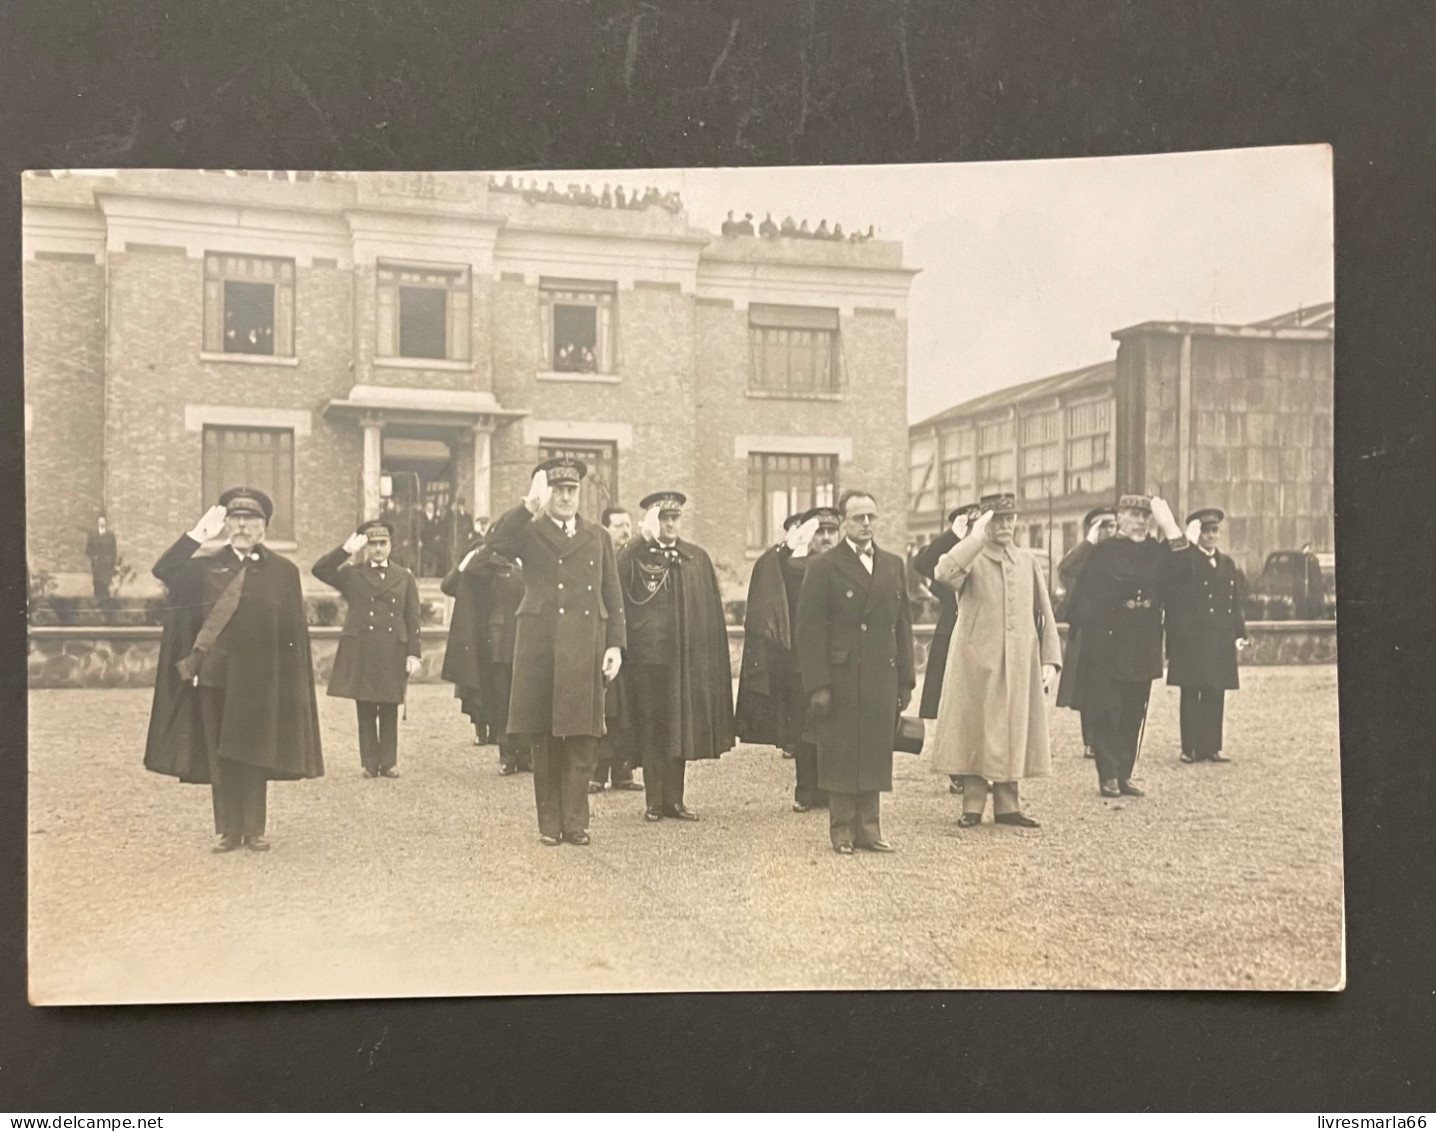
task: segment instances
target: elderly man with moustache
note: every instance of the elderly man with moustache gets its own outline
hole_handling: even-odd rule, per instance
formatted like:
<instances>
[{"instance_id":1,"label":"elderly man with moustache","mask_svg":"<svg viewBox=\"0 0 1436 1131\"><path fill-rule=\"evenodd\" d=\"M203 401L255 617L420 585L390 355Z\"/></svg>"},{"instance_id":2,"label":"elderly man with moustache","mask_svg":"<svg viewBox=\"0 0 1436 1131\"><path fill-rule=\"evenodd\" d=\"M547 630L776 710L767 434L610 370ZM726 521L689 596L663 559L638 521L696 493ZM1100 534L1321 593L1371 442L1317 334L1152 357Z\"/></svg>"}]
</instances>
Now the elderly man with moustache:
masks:
<instances>
[{"instance_id":1,"label":"elderly man with moustache","mask_svg":"<svg viewBox=\"0 0 1436 1131\"><path fill-rule=\"evenodd\" d=\"M1187 549L1188 543L1163 499L1129 492L1117 500L1117 535L1093 547L1068 601L1069 622L1081 632L1081 663L1073 694L1074 706L1092 716L1090 723L1101 797L1141 797L1144 792L1131 780L1142 737L1152 681L1162 675L1163 597L1173 552ZM1148 537L1153 520L1166 541Z\"/></svg>"},{"instance_id":2,"label":"elderly man with moustache","mask_svg":"<svg viewBox=\"0 0 1436 1131\"><path fill-rule=\"evenodd\" d=\"M1020 810L1019 781L1050 774L1050 745L1044 697L1055 681L1061 660L1060 642L1044 576L1035 555L1014 545L1017 511L1013 495L1004 493L982 497L979 514L964 538L938 561L936 576L958 593L959 613L946 679L952 685L940 704L933 746L934 769L963 776L963 812L958 826L971 827L981 822L991 783L995 824L1035 828L1039 823Z\"/></svg>"},{"instance_id":3,"label":"elderly man with moustache","mask_svg":"<svg viewBox=\"0 0 1436 1131\"><path fill-rule=\"evenodd\" d=\"M1210 506L1188 514L1186 536L1195 545L1173 555L1167 581L1166 614L1168 665L1167 684L1181 688L1180 708L1181 762L1230 762L1222 753L1225 691L1239 688L1238 653L1249 644L1244 617L1245 577L1233 560L1218 549L1224 511Z\"/></svg>"},{"instance_id":4,"label":"elderly man with moustache","mask_svg":"<svg viewBox=\"0 0 1436 1131\"><path fill-rule=\"evenodd\" d=\"M835 852L850 857L856 848L879 852L895 851L880 829L880 794L892 790L892 766L895 732L899 715L910 701L916 682L905 560L873 543L878 514L875 498L864 490L847 491L839 502L843 536L836 546L810 562L799 594L796 644L805 691L809 694L817 749L817 786L828 794L830 841Z\"/></svg>"},{"instance_id":5,"label":"elderly man with moustache","mask_svg":"<svg viewBox=\"0 0 1436 1131\"><path fill-rule=\"evenodd\" d=\"M267 850L267 781L315 778L324 775L316 695L298 567L261 544L274 508L266 493L250 487L229 489L156 563L153 573L167 588L166 614L144 761L146 768L187 782L211 784L218 853Z\"/></svg>"},{"instance_id":6,"label":"elderly man with moustache","mask_svg":"<svg viewBox=\"0 0 1436 1131\"><path fill-rule=\"evenodd\" d=\"M604 685L618 675L627 634L613 546L606 531L578 516L580 485L588 470L580 460L557 456L537 466L523 502L494 523L487 542L495 553L523 562L524 596L517 612L508 732L529 742L541 844L590 844L588 788L604 728Z\"/></svg>"}]
</instances>

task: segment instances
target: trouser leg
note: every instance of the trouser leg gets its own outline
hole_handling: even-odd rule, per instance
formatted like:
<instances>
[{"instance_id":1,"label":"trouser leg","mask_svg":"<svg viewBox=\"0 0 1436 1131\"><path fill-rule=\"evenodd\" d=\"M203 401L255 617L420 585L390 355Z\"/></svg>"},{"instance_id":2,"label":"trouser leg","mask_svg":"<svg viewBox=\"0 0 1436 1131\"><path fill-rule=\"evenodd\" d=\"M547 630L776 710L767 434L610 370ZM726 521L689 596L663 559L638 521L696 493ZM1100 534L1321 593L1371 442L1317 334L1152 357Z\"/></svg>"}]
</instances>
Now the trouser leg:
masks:
<instances>
[{"instance_id":1,"label":"trouser leg","mask_svg":"<svg viewBox=\"0 0 1436 1131\"><path fill-rule=\"evenodd\" d=\"M854 842L857 846L871 845L882 840L880 820L880 793L876 791L866 791L856 795L856 804Z\"/></svg>"},{"instance_id":2,"label":"trouser leg","mask_svg":"<svg viewBox=\"0 0 1436 1131\"><path fill-rule=\"evenodd\" d=\"M394 703L375 704L377 719L377 752L378 765L381 770L397 766L398 748L398 723L399 705Z\"/></svg>"},{"instance_id":3,"label":"trouser leg","mask_svg":"<svg viewBox=\"0 0 1436 1131\"><path fill-rule=\"evenodd\" d=\"M368 701L356 701L356 712L358 723L359 747L362 768L375 773L379 768L379 738L378 705Z\"/></svg>"},{"instance_id":4,"label":"trouser leg","mask_svg":"<svg viewBox=\"0 0 1436 1131\"><path fill-rule=\"evenodd\" d=\"M199 688L201 729L211 776L212 802L216 834L236 838L263 835L266 823L267 775L263 769L218 756L225 703L225 691L214 688Z\"/></svg>"},{"instance_id":5,"label":"trouser leg","mask_svg":"<svg viewBox=\"0 0 1436 1131\"><path fill-rule=\"evenodd\" d=\"M1094 744L1092 724L1090 720L1090 712L1079 712L1081 723L1081 730L1084 747L1089 750L1093 748Z\"/></svg>"},{"instance_id":6,"label":"trouser leg","mask_svg":"<svg viewBox=\"0 0 1436 1131\"><path fill-rule=\"evenodd\" d=\"M686 779L686 760L679 758L668 758L663 761L662 776L662 804L666 807L679 806L683 805Z\"/></svg>"},{"instance_id":7,"label":"trouser leg","mask_svg":"<svg viewBox=\"0 0 1436 1131\"><path fill-rule=\"evenodd\" d=\"M1020 812L1019 789L1019 783L1015 782L997 782L992 785L994 816Z\"/></svg>"},{"instance_id":8,"label":"trouser leg","mask_svg":"<svg viewBox=\"0 0 1436 1131\"><path fill-rule=\"evenodd\" d=\"M986 807L988 792L988 784L985 778L975 775L960 775L963 783L963 801L962 805L964 814L982 814Z\"/></svg>"},{"instance_id":9,"label":"trouser leg","mask_svg":"<svg viewBox=\"0 0 1436 1131\"><path fill-rule=\"evenodd\" d=\"M827 794L817 786L817 749L814 743L801 741L796 745L795 764L795 784L794 799L796 803L810 807L820 807L827 804Z\"/></svg>"},{"instance_id":10,"label":"trouser leg","mask_svg":"<svg viewBox=\"0 0 1436 1131\"><path fill-rule=\"evenodd\" d=\"M563 757L559 740L547 735L540 735L533 738L531 746L534 790L539 830L543 836L561 837L563 833L563 798L562 781Z\"/></svg>"},{"instance_id":11,"label":"trouser leg","mask_svg":"<svg viewBox=\"0 0 1436 1131\"><path fill-rule=\"evenodd\" d=\"M1200 688L1197 712L1195 752L1201 757L1209 758L1220 752L1223 746L1223 727L1225 690L1217 688Z\"/></svg>"},{"instance_id":12,"label":"trouser leg","mask_svg":"<svg viewBox=\"0 0 1436 1131\"><path fill-rule=\"evenodd\" d=\"M1116 704L1082 710L1083 720L1089 723L1098 778L1102 783L1119 779L1119 761L1117 755L1118 732Z\"/></svg>"},{"instance_id":13,"label":"trouser leg","mask_svg":"<svg viewBox=\"0 0 1436 1131\"><path fill-rule=\"evenodd\" d=\"M858 812L857 795L829 790L830 841L834 847L854 844Z\"/></svg>"},{"instance_id":14,"label":"trouser leg","mask_svg":"<svg viewBox=\"0 0 1436 1131\"><path fill-rule=\"evenodd\" d=\"M265 833L267 814L267 774L262 768L225 759L225 773L230 780L234 801L234 817L241 836L248 838L261 836Z\"/></svg>"},{"instance_id":15,"label":"trouser leg","mask_svg":"<svg viewBox=\"0 0 1436 1131\"><path fill-rule=\"evenodd\" d=\"M560 796L562 834L572 834L587 831L590 819L588 784L594 771L597 754L597 737L571 736L561 739L552 739L553 745L561 750L561 767L558 773Z\"/></svg>"},{"instance_id":16,"label":"trouser leg","mask_svg":"<svg viewBox=\"0 0 1436 1131\"><path fill-rule=\"evenodd\" d=\"M1200 738L1202 718L1201 705L1203 692L1197 688L1183 686L1180 691L1180 701L1179 712L1181 751L1185 754L1203 754Z\"/></svg>"},{"instance_id":17,"label":"trouser leg","mask_svg":"<svg viewBox=\"0 0 1436 1131\"><path fill-rule=\"evenodd\" d=\"M1117 776L1119 781L1128 781L1134 769L1151 687L1150 681L1123 683L1122 688L1119 723Z\"/></svg>"}]
</instances>

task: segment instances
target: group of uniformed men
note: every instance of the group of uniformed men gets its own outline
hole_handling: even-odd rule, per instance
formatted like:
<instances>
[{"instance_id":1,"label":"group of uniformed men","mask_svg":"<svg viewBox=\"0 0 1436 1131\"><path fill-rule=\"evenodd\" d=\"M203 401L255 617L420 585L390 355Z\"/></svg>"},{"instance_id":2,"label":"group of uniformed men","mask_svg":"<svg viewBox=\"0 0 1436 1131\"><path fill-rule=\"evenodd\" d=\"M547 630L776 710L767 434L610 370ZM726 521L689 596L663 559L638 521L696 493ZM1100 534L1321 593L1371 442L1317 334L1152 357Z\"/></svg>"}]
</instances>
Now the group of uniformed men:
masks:
<instances>
[{"instance_id":1,"label":"group of uniformed men","mask_svg":"<svg viewBox=\"0 0 1436 1131\"><path fill-rule=\"evenodd\" d=\"M879 797L892 789L893 754L916 680L905 561L875 545L876 499L861 490L787 520L784 540L758 557L750 581L736 714L719 580L707 552L680 536L685 495L665 490L644 498L639 536L622 508L609 508L599 526L578 515L583 463L558 457L538 465L523 500L471 544L442 587L455 600L443 670L481 742L498 744L501 774L531 771L542 844L590 844L589 795L606 787L644 791L646 821L699 820L685 802L686 762L719 757L739 740L779 746L795 763L794 811L828 808L831 845L839 854L894 851L881 830ZM169 605L145 758L148 769L212 786L218 851L265 850L266 782L323 775L315 686L298 569L261 543L274 506L261 490L235 487L162 557L153 571L168 589ZM1103 797L1142 795L1132 778L1152 680L1161 674L1164 607L1170 682L1181 687L1182 761L1221 761L1223 691L1236 685L1236 649L1245 645L1241 573L1217 548L1221 511L1195 511L1183 533L1163 500L1124 494L1115 509L1089 513L1087 539L1062 562L1070 630L1057 702L1078 708ZM996 495L949 514L950 529L914 560L943 605L929 657L920 715L936 719L932 762L963 796L962 827L980 823L990 788L997 824L1037 826L1019 807L1018 782L1051 769L1045 702L1064 660L1044 579L1034 555L1012 543L1017 510L1012 495ZM393 530L372 520L314 565L313 574L345 595L347 608L328 693L356 701L361 767L367 778L397 778L397 715L409 679L420 670L420 605L414 575L390 559Z\"/></svg>"}]
</instances>

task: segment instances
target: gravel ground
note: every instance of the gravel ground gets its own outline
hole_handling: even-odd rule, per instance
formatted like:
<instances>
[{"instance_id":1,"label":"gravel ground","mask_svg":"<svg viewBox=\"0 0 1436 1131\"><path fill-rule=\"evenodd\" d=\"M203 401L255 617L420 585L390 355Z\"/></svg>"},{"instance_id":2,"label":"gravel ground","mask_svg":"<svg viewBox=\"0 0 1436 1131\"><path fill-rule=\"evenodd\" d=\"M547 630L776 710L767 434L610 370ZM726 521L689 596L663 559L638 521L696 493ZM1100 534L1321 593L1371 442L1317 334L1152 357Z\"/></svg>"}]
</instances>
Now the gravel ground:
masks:
<instances>
[{"instance_id":1,"label":"gravel ground","mask_svg":"<svg viewBox=\"0 0 1436 1131\"><path fill-rule=\"evenodd\" d=\"M895 791L884 798L884 830L899 852L838 857L828 847L825 812L791 813L792 765L770 748L744 747L689 769L688 799L703 821L644 823L642 793L595 796L590 848L539 845L529 776L499 777L495 748L476 748L447 685L416 685L401 733L401 780L361 778L350 702L321 697L328 777L270 786L270 853L212 855L210 791L144 772L140 762L150 694L129 689L30 693L30 997L36 1004L616 991L986 987L1332 989L1343 982L1342 872L1335 666L1243 669L1244 690L1228 697L1228 765L1181 765L1176 758L1176 691L1156 685L1137 781L1150 792L1145 799L1101 800L1073 712L1053 711L1054 775L1023 785L1024 809L1044 823L1041 829L957 828L958 801L924 758L897 755Z\"/></svg>"}]
</instances>

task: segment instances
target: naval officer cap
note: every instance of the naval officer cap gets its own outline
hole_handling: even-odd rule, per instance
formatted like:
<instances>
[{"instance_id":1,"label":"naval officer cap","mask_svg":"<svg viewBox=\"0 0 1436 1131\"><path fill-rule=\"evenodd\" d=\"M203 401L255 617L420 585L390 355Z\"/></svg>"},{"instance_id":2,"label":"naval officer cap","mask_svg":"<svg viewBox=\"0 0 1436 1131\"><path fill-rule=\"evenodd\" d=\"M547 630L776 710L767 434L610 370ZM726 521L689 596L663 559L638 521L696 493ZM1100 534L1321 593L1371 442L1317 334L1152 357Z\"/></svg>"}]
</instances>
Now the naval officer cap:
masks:
<instances>
[{"instance_id":1,"label":"naval officer cap","mask_svg":"<svg viewBox=\"0 0 1436 1131\"><path fill-rule=\"evenodd\" d=\"M1134 510L1151 514L1151 495L1136 493L1127 493L1119 496L1116 506L1116 510Z\"/></svg>"},{"instance_id":2,"label":"naval officer cap","mask_svg":"<svg viewBox=\"0 0 1436 1131\"><path fill-rule=\"evenodd\" d=\"M377 519L361 523L356 530L357 534L365 535L369 542L384 541L392 541L393 535L393 530L389 523Z\"/></svg>"},{"instance_id":3,"label":"naval officer cap","mask_svg":"<svg viewBox=\"0 0 1436 1131\"><path fill-rule=\"evenodd\" d=\"M540 471L545 473L549 486L564 484L579 484L587 474L586 465L581 461L571 457L561 456L552 458L541 463L535 469L535 474Z\"/></svg>"},{"instance_id":4,"label":"naval officer cap","mask_svg":"<svg viewBox=\"0 0 1436 1131\"><path fill-rule=\"evenodd\" d=\"M968 503L955 507L949 511L946 518L948 524L954 522L959 515L965 515L969 518L975 518L980 512L982 506L978 503Z\"/></svg>"},{"instance_id":5,"label":"naval officer cap","mask_svg":"<svg viewBox=\"0 0 1436 1131\"><path fill-rule=\"evenodd\" d=\"M1091 509L1085 516L1083 520L1083 530L1089 530L1094 521L1102 518L1111 517L1115 519L1116 515L1116 508L1109 506L1101 506Z\"/></svg>"},{"instance_id":6,"label":"naval officer cap","mask_svg":"<svg viewBox=\"0 0 1436 1131\"><path fill-rule=\"evenodd\" d=\"M790 515L783 521L782 528L786 533L807 519L808 513L795 513Z\"/></svg>"},{"instance_id":7,"label":"naval officer cap","mask_svg":"<svg viewBox=\"0 0 1436 1131\"><path fill-rule=\"evenodd\" d=\"M659 513L675 511L681 513L687 502L687 496L677 491L660 491L648 495L640 501L640 508L646 511L655 506L659 508Z\"/></svg>"},{"instance_id":8,"label":"naval officer cap","mask_svg":"<svg viewBox=\"0 0 1436 1131\"><path fill-rule=\"evenodd\" d=\"M225 491L220 497L218 504L226 508L226 516L247 516L262 517L267 523L272 517L274 508L272 500L264 492L248 487L236 487Z\"/></svg>"},{"instance_id":9,"label":"naval officer cap","mask_svg":"<svg viewBox=\"0 0 1436 1131\"><path fill-rule=\"evenodd\" d=\"M1199 522L1202 526L1213 525L1218 525L1223 522L1226 516L1220 508L1213 507L1199 508L1187 516L1186 523Z\"/></svg>"},{"instance_id":10,"label":"naval officer cap","mask_svg":"<svg viewBox=\"0 0 1436 1131\"><path fill-rule=\"evenodd\" d=\"M816 519L820 528L826 527L835 529L841 526L841 516L836 507L823 505L811 508L800 516L800 521L805 522Z\"/></svg>"},{"instance_id":11,"label":"naval officer cap","mask_svg":"<svg viewBox=\"0 0 1436 1131\"><path fill-rule=\"evenodd\" d=\"M1012 493L1002 492L981 497L979 505L981 510L990 510L995 516L1015 515L1017 511L1015 497Z\"/></svg>"}]
</instances>

